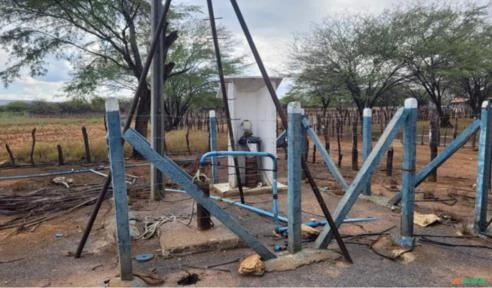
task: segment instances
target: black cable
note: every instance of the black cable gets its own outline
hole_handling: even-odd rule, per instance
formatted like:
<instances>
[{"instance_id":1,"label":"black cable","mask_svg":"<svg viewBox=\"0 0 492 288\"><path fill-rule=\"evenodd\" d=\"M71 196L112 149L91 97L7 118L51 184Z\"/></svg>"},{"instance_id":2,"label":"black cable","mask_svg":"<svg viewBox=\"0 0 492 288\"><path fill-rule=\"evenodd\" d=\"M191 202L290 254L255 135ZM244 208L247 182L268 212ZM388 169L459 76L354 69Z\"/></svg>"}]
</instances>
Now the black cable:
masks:
<instances>
[{"instance_id":1,"label":"black cable","mask_svg":"<svg viewBox=\"0 0 492 288\"><path fill-rule=\"evenodd\" d=\"M491 249L492 251L492 246L480 245L462 244L448 243L435 240L429 239L424 236L420 236L422 237L418 240L421 242L427 243L435 245L438 245L452 247L461 247L474 248Z\"/></svg>"}]
</instances>

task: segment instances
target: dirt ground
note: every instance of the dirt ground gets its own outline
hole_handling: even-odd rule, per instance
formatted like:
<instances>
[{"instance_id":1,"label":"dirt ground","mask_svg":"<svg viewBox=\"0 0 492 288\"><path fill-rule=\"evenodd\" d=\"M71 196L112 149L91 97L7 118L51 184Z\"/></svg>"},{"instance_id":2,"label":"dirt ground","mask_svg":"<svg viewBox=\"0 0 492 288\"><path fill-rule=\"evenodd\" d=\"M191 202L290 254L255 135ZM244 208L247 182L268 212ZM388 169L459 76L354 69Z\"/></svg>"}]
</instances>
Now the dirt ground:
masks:
<instances>
[{"instance_id":1,"label":"dirt ground","mask_svg":"<svg viewBox=\"0 0 492 288\"><path fill-rule=\"evenodd\" d=\"M268 273L261 277L244 277L237 273L238 259L254 253L247 248L224 251L211 251L190 255L181 255L170 258L162 258L158 239L137 240L132 243L132 254L151 253L156 255L155 259L145 263L133 262L134 271L142 273L154 273L165 280L163 286L177 286L180 278L194 272L200 277L195 286L449 286L456 284L464 286L463 279L484 279L488 286L492 285L492 239L485 236L481 238L468 236L466 226L471 221L474 207L474 187L476 172L476 151L466 148L461 150L438 170L438 183L424 182L417 189L416 211L423 213L434 213L444 219L441 223L424 228L415 225L416 247L404 257L393 259L379 255L373 246L387 236L348 236L382 231L391 228L388 233L398 235L400 218L399 212L365 199L359 199L348 217L379 217L377 221L342 225L341 231L354 262L349 264L342 259L303 266L293 271ZM14 229L0 230L0 286L101 286L113 282L119 272L116 250L108 225L112 210L111 201L105 201L81 259L72 258L93 206L80 208L69 214L43 223L31 232L18 232ZM130 210L154 216L175 215L185 222L192 214L193 201L188 195L177 193L168 193L163 201L157 203L149 200L147 191L129 186L130 200ZM284 244L285 240L273 237L274 222L233 206L220 204L271 249L276 244ZM401 144L394 142L395 154L393 177L386 177L383 164L373 177L372 186L373 194L390 198L398 191L400 180ZM343 193L334 181L318 154L316 163L309 162L318 184L324 191L323 195L332 213ZM24 180L0 181L0 193L27 193L40 187L53 187L49 177ZM321 211L308 184L303 183L302 207L304 220L321 219ZM37 168L1 169L1 175L18 175L55 170L64 170L73 167L41 167ZM260 208L271 209L271 195L247 196L246 201ZM357 171L350 170L350 154L349 145L345 145L342 173L350 183ZM94 174L77 174L72 176L74 183L101 183L103 178ZM148 167L128 168L128 173L139 176L137 183L145 183L148 175ZM286 184L286 163L283 153L279 150L279 181ZM428 147L418 145L418 170L428 161ZM286 215L287 205L286 193L279 196L281 214ZM457 247L453 244L480 245L489 248ZM438 245L425 239L446 243L452 246ZM337 244L331 243L329 249L338 252ZM431 194L436 198L446 202L427 200ZM222 170L221 180L225 180L227 171ZM8 218L0 215L0 224ZM313 243L305 242L304 247L310 247Z\"/></svg>"}]
</instances>

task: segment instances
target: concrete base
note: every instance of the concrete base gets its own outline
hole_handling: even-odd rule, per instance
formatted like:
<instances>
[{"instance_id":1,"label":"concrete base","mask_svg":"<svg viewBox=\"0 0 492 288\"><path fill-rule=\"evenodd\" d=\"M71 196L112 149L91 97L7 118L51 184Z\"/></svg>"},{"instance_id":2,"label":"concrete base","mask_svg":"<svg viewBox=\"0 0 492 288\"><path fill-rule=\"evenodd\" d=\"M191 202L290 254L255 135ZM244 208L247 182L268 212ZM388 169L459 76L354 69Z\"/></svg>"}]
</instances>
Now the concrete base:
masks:
<instances>
[{"instance_id":1,"label":"concrete base","mask_svg":"<svg viewBox=\"0 0 492 288\"><path fill-rule=\"evenodd\" d=\"M109 287L148 287L148 286L143 280L136 276L134 276L133 280L129 281L124 281L117 277L110 279L108 286Z\"/></svg>"},{"instance_id":2,"label":"concrete base","mask_svg":"<svg viewBox=\"0 0 492 288\"><path fill-rule=\"evenodd\" d=\"M268 272L275 272L293 270L301 266L324 261L335 261L341 258L340 254L328 250L308 249L304 249L297 253L293 254L285 254L271 260L265 261L265 270Z\"/></svg>"},{"instance_id":3,"label":"concrete base","mask_svg":"<svg viewBox=\"0 0 492 288\"><path fill-rule=\"evenodd\" d=\"M213 184L212 190L211 192L216 195L220 197L227 197L238 196L239 192L238 188L231 188L229 182L225 183L221 183ZM249 188L243 187L243 191L245 195L272 194L272 186L259 186L261 187ZM282 193L287 191L287 186L278 182L277 187L278 193Z\"/></svg>"},{"instance_id":4,"label":"concrete base","mask_svg":"<svg viewBox=\"0 0 492 288\"><path fill-rule=\"evenodd\" d=\"M190 226L176 221L167 223L160 228L160 244L163 256L171 257L175 255L191 254L196 253L214 250L225 250L246 247L245 243L241 240L219 221L213 217L214 226L211 230L203 231L197 230L194 220Z\"/></svg>"}]
</instances>

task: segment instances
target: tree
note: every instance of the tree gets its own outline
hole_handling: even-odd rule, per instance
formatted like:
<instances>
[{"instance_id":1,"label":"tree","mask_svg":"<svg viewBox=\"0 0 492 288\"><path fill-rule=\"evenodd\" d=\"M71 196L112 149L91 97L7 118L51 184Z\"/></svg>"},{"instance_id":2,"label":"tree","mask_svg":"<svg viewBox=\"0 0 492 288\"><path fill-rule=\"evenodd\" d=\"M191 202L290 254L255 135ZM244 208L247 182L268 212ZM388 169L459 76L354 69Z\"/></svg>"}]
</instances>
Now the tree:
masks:
<instances>
[{"instance_id":1,"label":"tree","mask_svg":"<svg viewBox=\"0 0 492 288\"><path fill-rule=\"evenodd\" d=\"M460 78L464 74L458 69L458 63L465 63L474 59L464 56L469 55L464 44L478 31L480 26L484 24L485 7L468 6L462 9L454 9L450 7L434 5L423 6L418 5L405 11L395 11L392 16L393 20L391 25L395 32L403 36L406 40L398 48L399 56L404 61L409 74L415 84L420 85L427 93L429 98L435 106L436 111L441 120L441 126L446 127L452 126L448 116L442 108L445 97L449 96L449 91L452 85L452 79Z\"/></svg>"},{"instance_id":2,"label":"tree","mask_svg":"<svg viewBox=\"0 0 492 288\"><path fill-rule=\"evenodd\" d=\"M184 21L178 21L174 28L180 32L181 36L170 49L168 57L176 63L175 69L185 72L168 79L165 89L164 105L165 125L167 130L176 128L189 108L193 106L198 108L205 107L209 107L217 102L215 98L218 87L218 77L215 59L214 49L210 34L210 30L208 22L198 18L191 18ZM221 41L221 57L225 75L239 73L243 60L242 56L233 55L235 51L233 47L237 46L235 41L228 31L219 26L218 34Z\"/></svg>"},{"instance_id":3,"label":"tree","mask_svg":"<svg viewBox=\"0 0 492 288\"><path fill-rule=\"evenodd\" d=\"M69 60L74 66L73 79L64 89L69 93L83 95L94 92L96 88L110 84L118 89L125 86L133 88L143 72L143 61L146 57L150 31L150 4L144 0L0 0L0 23L3 28L0 35L0 44L11 53L9 66L0 73L0 77L6 85L18 78L22 68L27 67L32 77L46 73L46 65L49 57ZM135 127L141 134L146 135L150 111L150 91L145 82L138 105ZM169 23L165 28L163 43L165 55L178 36L177 30L171 30ZM182 19L195 12L197 8L189 7L173 7L177 9L168 19ZM168 60L165 67L165 79L186 72L182 70L172 71L175 64Z\"/></svg>"},{"instance_id":4,"label":"tree","mask_svg":"<svg viewBox=\"0 0 492 288\"><path fill-rule=\"evenodd\" d=\"M463 47L459 48L462 52L456 57L455 64L450 73L451 80L454 80L456 92L468 98L468 103L475 115L480 115L481 106L482 102L492 95L492 27L488 25L477 30L477 34L471 36L467 39L458 43Z\"/></svg>"},{"instance_id":5,"label":"tree","mask_svg":"<svg viewBox=\"0 0 492 288\"><path fill-rule=\"evenodd\" d=\"M381 15L377 17L352 17L339 20L330 20L315 28L314 32L306 37L299 43L295 43L292 61L292 68L297 76L296 84L308 87L314 92L319 91L326 95L334 94L333 96L338 99L340 91L348 91L361 116L364 108L373 106L380 97L389 96L388 91L405 81L404 64L396 55L397 48L402 40L401 35L393 32L389 24L391 19Z\"/></svg>"}]
</instances>

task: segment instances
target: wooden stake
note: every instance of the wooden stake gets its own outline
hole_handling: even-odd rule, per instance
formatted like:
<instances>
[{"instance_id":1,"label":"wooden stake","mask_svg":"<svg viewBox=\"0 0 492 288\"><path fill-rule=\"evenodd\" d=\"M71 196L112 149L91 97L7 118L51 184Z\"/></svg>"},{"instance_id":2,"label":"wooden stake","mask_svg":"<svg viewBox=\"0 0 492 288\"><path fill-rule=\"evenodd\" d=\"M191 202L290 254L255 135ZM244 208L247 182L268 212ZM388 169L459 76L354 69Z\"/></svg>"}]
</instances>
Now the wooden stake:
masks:
<instances>
[{"instance_id":1,"label":"wooden stake","mask_svg":"<svg viewBox=\"0 0 492 288\"><path fill-rule=\"evenodd\" d=\"M58 144L57 146L58 158L58 165L62 166L63 164L64 166L64 157L61 145Z\"/></svg>"},{"instance_id":2,"label":"wooden stake","mask_svg":"<svg viewBox=\"0 0 492 288\"><path fill-rule=\"evenodd\" d=\"M13 152L11 150L9 145L7 144L5 144L6 149L9 156L10 161L12 166L15 167L16 165L15 158Z\"/></svg>"},{"instance_id":3,"label":"wooden stake","mask_svg":"<svg viewBox=\"0 0 492 288\"><path fill-rule=\"evenodd\" d=\"M89 142L87 130L85 126L82 126L81 131L82 129L82 133L84 144L85 150L86 162L89 163L91 162L91 158Z\"/></svg>"},{"instance_id":4,"label":"wooden stake","mask_svg":"<svg viewBox=\"0 0 492 288\"><path fill-rule=\"evenodd\" d=\"M36 128L34 128L31 133L32 139L32 144L31 148L30 157L31 164L34 168L35 165L34 158L34 153L36 140L35 136L36 130Z\"/></svg>"}]
</instances>

